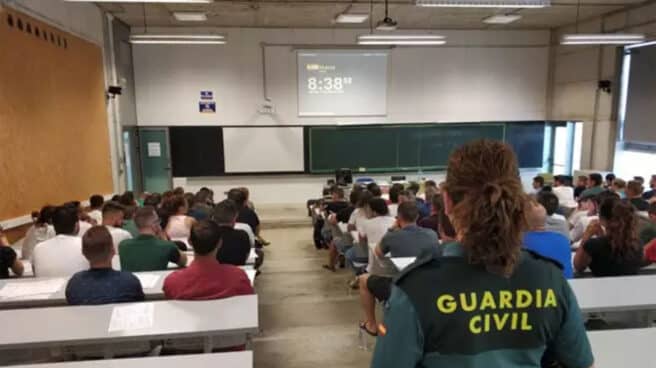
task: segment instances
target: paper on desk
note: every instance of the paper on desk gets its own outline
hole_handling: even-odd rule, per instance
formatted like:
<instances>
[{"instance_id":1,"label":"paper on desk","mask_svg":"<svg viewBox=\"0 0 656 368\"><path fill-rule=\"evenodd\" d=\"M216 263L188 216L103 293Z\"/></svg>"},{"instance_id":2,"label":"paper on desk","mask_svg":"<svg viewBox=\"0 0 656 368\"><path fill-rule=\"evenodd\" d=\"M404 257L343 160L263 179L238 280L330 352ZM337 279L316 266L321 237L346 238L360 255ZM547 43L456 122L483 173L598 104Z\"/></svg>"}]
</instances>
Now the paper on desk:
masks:
<instances>
[{"instance_id":1,"label":"paper on desk","mask_svg":"<svg viewBox=\"0 0 656 368\"><path fill-rule=\"evenodd\" d=\"M124 306L117 306L113 308L112 314L108 330L110 332L143 329L152 327L154 318L154 303L138 303Z\"/></svg>"},{"instance_id":2,"label":"paper on desk","mask_svg":"<svg viewBox=\"0 0 656 368\"><path fill-rule=\"evenodd\" d=\"M145 273L135 273L134 275L138 278L141 284L143 289L153 288L156 286L159 281L161 276L160 275Z\"/></svg>"},{"instance_id":3,"label":"paper on desk","mask_svg":"<svg viewBox=\"0 0 656 368\"><path fill-rule=\"evenodd\" d=\"M52 294L57 292L62 288L66 281L65 279L61 278L52 279L36 281L22 282L8 282L0 291L0 299L7 299L24 298L28 297L33 298L47 298Z\"/></svg>"}]
</instances>

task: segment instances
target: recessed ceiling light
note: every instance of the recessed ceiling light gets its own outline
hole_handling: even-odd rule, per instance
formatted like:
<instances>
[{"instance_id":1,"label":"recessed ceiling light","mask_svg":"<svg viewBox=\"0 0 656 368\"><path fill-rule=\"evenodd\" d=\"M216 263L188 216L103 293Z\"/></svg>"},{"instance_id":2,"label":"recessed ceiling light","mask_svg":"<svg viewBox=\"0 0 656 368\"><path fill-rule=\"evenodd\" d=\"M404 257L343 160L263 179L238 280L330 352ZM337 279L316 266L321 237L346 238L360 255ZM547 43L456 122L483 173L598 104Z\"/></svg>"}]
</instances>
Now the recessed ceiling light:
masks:
<instances>
[{"instance_id":1,"label":"recessed ceiling light","mask_svg":"<svg viewBox=\"0 0 656 368\"><path fill-rule=\"evenodd\" d=\"M567 34L562 36L561 41L561 45L598 45L600 44L617 45L636 44L644 42L646 38L644 34Z\"/></svg>"},{"instance_id":2,"label":"recessed ceiling light","mask_svg":"<svg viewBox=\"0 0 656 368\"><path fill-rule=\"evenodd\" d=\"M206 13L202 12L174 12L173 14L176 19L176 20L181 21L206 21L207 17Z\"/></svg>"},{"instance_id":3,"label":"recessed ceiling light","mask_svg":"<svg viewBox=\"0 0 656 368\"><path fill-rule=\"evenodd\" d=\"M369 18L369 14L363 13L343 13L338 15L335 19L336 24L337 23L362 23L368 19Z\"/></svg>"},{"instance_id":4,"label":"recessed ceiling light","mask_svg":"<svg viewBox=\"0 0 656 368\"><path fill-rule=\"evenodd\" d=\"M226 37L222 35L174 35L151 34L142 34L138 35L130 35L130 43L135 44L193 44L197 45L218 44L226 44Z\"/></svg>"},{"instance_id":5,"label":"recessed ceiling light","mask_svg":"<svg viewBox=\"0 0 656 368\"><path fill-rule=\"evenodd\" d=\"M415 0L416 6L425 7L451 7L474 8L543 8L551 5L551 0Z\"/></svg>"},{"instance_id":6,"label":"recessed ceiling light","mask_svg":"<svg viewBox=\"0 0 656 368\"><path fill-rule=\"evenodd\" d=\"M494 15L483 19L483 22L487 24L508 24L517 21L522 18L522 16L518 14L514 14L510 15Z\"/></svg>"},{"instance_id":7,"label":"recessed ceiling light","mask_svg":"<svg viewBox=\"0 0 656 368\"><path fill-rule=\"evenodd\" d=\"M357 43L361 45L404 45L425 46L446 45L446 37L439 35L373 35L362 35L358 36Z\"/></svg>"}]
</instances>

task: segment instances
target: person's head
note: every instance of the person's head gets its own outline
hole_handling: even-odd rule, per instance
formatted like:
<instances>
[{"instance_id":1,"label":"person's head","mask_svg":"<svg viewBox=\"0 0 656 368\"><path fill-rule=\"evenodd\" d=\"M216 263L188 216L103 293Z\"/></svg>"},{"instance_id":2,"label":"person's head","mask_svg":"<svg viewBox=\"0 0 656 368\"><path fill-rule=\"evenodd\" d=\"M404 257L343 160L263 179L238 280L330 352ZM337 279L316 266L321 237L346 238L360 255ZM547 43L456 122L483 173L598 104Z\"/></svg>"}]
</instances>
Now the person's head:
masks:
<instances>
[{"instance_id":1,"label":"person's head","mask_svg":"<svg viewBox=\"0 0 656 368\"><path fill-rule=\"evenodd\" d=\"M441 211L443 211L443 200L441 196L437 194L436 194L431 197L431 213L435 215L439 213Z\"/></svg>"},{"instance_id":2,"label":"person's head","mask_svg":"<svg viewBox=\"0 0 656 368\"><path fill-rule=\"evenodd\" d=\"M173 191L173 195L184 195L185 191L184 192L184 188L180 187L175 187Z\"/></svg>"},{"instance_id":3,"label":"person's head","mask_svg":"<svg viewBox=\"0 0 656 368\"><path fill-rule=\"evenodd\" d=\"M565 179L563 176L559 175L555 175L554 178L554 187L559 187L565 185Z\"/></svg>"},{"instance_id":4,"label":"person's head","mask_svg":"<svg viewBox=\"0 0 656 368\"><path fill-rule=\"evenodd\" d=\"M183 195L183 197L184 197L188 207L189 208L193 207L193 206L195 203L195 196L193 193L189 192L188 192Z\"/></svg>"},{"instance_id":5,"label":"person's head","mask_svg":"<svg viewBox=\"0 0 656 368\"><path fill-rule=\"evenodd\" d=\"M649 185L651 189L656 189L656 175L651 175L650 181Z\"/></svg>"},{"instance_id":6,"label":"person's head","mask_svg":"<svg viewBox=\"0 0 656 368\"><path fill-rule=\"evenodd\" d=\"M161 226L160 219L157 213L155 208L151 206L144 206L136 211L134 218L135 225L141 234L146 234L157 235L162 231Z\"/></svg>"},{"instance_id":7,"label":"person's head","mask_svg":"<svg viewBox=\"0 0 656 368\"><path fill-rule=\"evenodd\" d=\"M52 220L55 231L57 235L76 235L79 230L79 220L78 213L77 209L72 207L66 206L60 206L55 208L52 216Z\"/></svg>"},{"instance_id":8,"label":"person's head","mask_svg":"<svg viewBox=\"0 0 656 368\"><path fill-rule=\"evenodd\" d=\"M649 217L652 222L656 222L656 202L649 204L648 212L649 216Z\"/></svg>"},{"instance_id":9,"label":"person's head","mask_svg":"<svg viewBox=\"0 0 656 368\"><path fill-rule=\"evenodd\" d=\"M187 214L188 210L188 206L187 201L184 197L184 195L175 195L166 201L164 204L168 213L172 215L183 215Z\"/></svg>"},{"instance_id":10,"label":"person's head","mask_svg":"<svg viewBox=\"0 0 656 368\"><path fill-rule=\"evenodd\" d=\"M239 210L235 202L229 199L227 199L218 203L214 208L212 215L212 220L221 225L225 225L234 226L235 223L238 216Z\"/></svg>"},{"instance_id":11,"label":"person's head","mask_svg":"<svg viewBox=\"0 0 656 368\"><path fill-rule=\"evenodd\" d=\"M136 205L135 197L133 192L131 191L125 191L121 196L119 200L119 203L124 206L132 206Z\"/></svg>"},{"instance_id":12,"label":"person's head","mask_svg":"<svg viewBox=\"0 0 656 368\"><path fill-rule=\"evenodd\" d=\"M359 208L363 209L367 207L369 202L370 201L374 198L372 194L368 191L366 190L362 190L359 195L358 201L356 207Z\"/></svg>"},{"instance_id":13,"label":"person's head","mask_svg":"<svg viewBox=\"0 0 656 368\"><path fill-rule=\"evenodd\" d=\"M541 176L535 176L533 179L532 186L535 190L540 189L544 187L544 178Z\"/></svg>"},{"instance_id":14,"label":"person's head","mask_svg":"<svg viewBox=\"0 0 656 368\"><path fill-rule=\"evenodd\" d=\"M202 187L197 194L203 194L203 197L206 198L206 203L208 204L212 204L214 200L213 195L214 197L214 192L210 189L206 187Z\"/></svg>"},{"instance_id":15,"label":"person's head","mask_svg":"<svg viewBox=\"0 0 656 368\"><path fill-rule=\"evenodd\" d=\"M641 183L637 181L633 180L632 180L627 183L626 189L626 193L627 197L632 198L636 198L641 196L643 192L644 189Z\"/></svg>"},{"instance_id":16,"label":"person's head","mask_svg":"<svg viewBox=\"0 0 656 368\"><path fill-rule=\"evenodd\" d=\"M432 202L432 198L438 194L438 190L436 186L430 185L424 187L425 200L428 202Z\"/></svg>"},{"instance_id":17,"label":"person's head","mask_svg":"<svg viewBox=\"0 0 656 368\"><path fill-rule=\"evenodd\" d=\"M116 202L111 201L104 204L102 212L103 225L106 225L116 227L120 227L122 226L125 214L124 212L124 208L121 204Z\"/></svg>"},{"instance_id":18,"label":"person's head","mask_svg":"<svg viewBox=\"0 0 656 368\"><path fill-rule=\"evenodd\" d=\"M415 202L415 197L414 193L408 190L401 190L403 191L399 192L398 199L398 203L411 202Z\"/></svg>"},{"instance_id":19,"label":"person's head","mask_svg":"<svg viewBox=\"0 0 656 368\"><path fill-rule=\"evenodd\" d=\"M600 222L605 229L611 245L614 254L621 257L639 250L639 244L637 234L637 226L638 220L632 205L628 202L622 201L617 198L606 198L601 202L599 212Z\"/></svg>"},{"instance_id":20,"label":"person's head","mask_svg":"<svg viewBox=\"0 0 656 368\"><path fill-rule=\"evenodd\" d=\"M610 190L616 193L622 193L626 191L626 183L623 179L617 178L615 179L614 179L612 184L610 188Z\"/></svg>"},{"instance_id":21,"label":"person's head","mask_svg":"<svg viewBox=\"0 0 656 368\"><path fill-rule=\"evenodd\" d=\"M407 201L399 204L397 212L397 222L400 227L404 227L415 224L419 217L419 210L415 201Z\"/></svg>"},{"instance_id":22,"label":"person's head","mask_svg":"<svg viewBox=\"0 0 656 368\"><path fill-rule=\"evenodd\" d=\"M636 181L637 181L642 185L644 185L645 179L641 176L634 176L633 180Z\"/></svg>"},{"instance_id":23,"label":"person's head","mask_svg":"<svg viewBox=\"0 0 656 368\"><path fill-rule=\"evenodd\" d=\"M522 242L521 233L526 227L526 206L527 196L524 192L520 179L517 158L509 145L498 141L488 140L477 140L461 146L452 152L448 162L446 183L443 193L445 209L451 220L460 238L461 243L467 253L469 263L485 266L489 272L508 276L512 273L519 259Z\"/></svg>"},{"instance_id":24,"label":"person's head","mask_svg":"<svg viewBox=\"0 0 656 368\"><path fill-rule=\"evenodd\" d=\"M588 177L588 186L589 188L601 186L603 183L603 179L601 174L597 173L590 173Z\"/></svg>"},{"instance_id":25,"label":"person's head","mask_svg":"<svg viewBox=\"0 0 656 368\"><path fill-rule=\"evenodd\" d=\"M90 204L90 207L92 210L101 209L104 203L104 199L102 195L99 195L95 194L97 195L92 195L89 200Z\"/></svg>"},{"instance_id":26,"label":"person's head","mask_svg":"<svg viewBox=\"0 0 656 368\"><path fill-rule=\"evenodd\" d=\"M529 231L544 231L546 222L547 212L543 205L533 200L532 200L527 203L526 220Z\"/></svg>"},{"instance_id":27,"label":"person's head","mask_svg":"<svg viewBox=\"0 0 656 368\"><path fill-rule=\"evenodd\" d=\"M613 183L616 178L615 174L611 173L609 173L605 175L605 182L607 187L611 187L613 184Z\"/></svg>"},{"instance_id":28,"label":"person's head","mask_svg":"<svg viewBox=\"0 0 656 368\"><path fill-rule=\"evenodd\" d=\"M371 182L373 183L369 183L366 188L374 197L379 197L382 195L382 191L380 187L375 183Z\"/></svg>"},{"instance_id":29,"label":"person's head","mask_svg":"<svg viewBox=\"0 0 656 368\"><path fill-rule=\"evenodd\" d=\"M189 241L194 249L194 253L198 256L206 256L211 255L213 258L220 245L221 239L221 231L219 225L212 221L203 220L193 225L190 234Z\"/></svg>"},{"instance_id":30,"label":"person's head","mask_svg":"<svg viewBox=\"0 0 656 368\"><path fill-rule=\"evenodd\" d=\"M381 216L385 216L389 214L389 210L385 200L379 197L374 197L368 201L366 208L368 217L371 218Z\"/></svg>"},{"instance_id":31,"label":"person's head","mask_svg":"<svg viewBox=\"0 0 656 368\"><path fill-rule=\"evenodd\" d=\"M618 194L610 191L603 191L597 195L592 197L592 201L591 205L592 211L588 213L594 215L599 213L601 203L602 203L608 199L619 200L620 198Z\"/></svg>"},{"instance_id":32,"label":"person's head","mask_svg":"<svg viewBox=\"0 0 656 368\"><path fill-rule=\"evenodd\" d=\"M212 193L207 190L205 190L205 191L201 189L201 190L197 192L194 196L193 203L196 205L211 206L213 202L212 197L211 199Z\"/></svg>"},{"instance_id":33,"label":"person's head","mask_svg":"<svg viewBox=\"0 0 656 368\"><path fill-rule=\"evenodd\" d=\"M424 184L424 187L427 188L432 188L437 189L437 183L433 180L426 180Z\"/></svg>"},{"instance_id":34,"label":"person's head","mask_svg":"<svg viewBox=\"0 0 656 368\"><path fill-rule=\"evenodd\" d=\"M398 203L399 201L399 194L404 190L403 185L399 183L395 183L390 187L389 192L389 197L391 202L394 203Z\"/></svg>"},{"instance_id":35,"label":"person's head","mask_svg":"<svg viewBox=\"0 0 656 368\"><path fill-rule=\"evenodd\" d=\"M576 186L579 187L587 187L588 183L588 177L586 176L580 175L582 176L578 176L577 179Z\"/></svg>"},{"instance_id":36,"label":"person's head","mask_svg":"<svg viewBox=\"0 0 656 368\"><path fill-rule=\"evenodd\" d=\"M349 195L349 201L351 206L356 207L358 203L359 198L361 193L361 191L353 190L352 189Z\"/></svg>"},{"instance_id":37,"label":"person's head","mask_svg":"<svg viewBox=\"0 0 656 368\"><path fill-rule=\"evenodd\" d=\"M238 188L234 188L229 190L227 194L227 198L235 202L239 208L241 208L245 206L247 199L247 197L243 190L242 190Z\"/></svg>"},{"instance_id":38,"label":"person's head","mask_svg":"<svg viewBox=\"0 0 656 368\"><path fill-rule=\"evenodd\" d=\"M56 207L49 205L45 205L47 206L42 207L38 214L37 220L35 221L36 225L40 226L44 226L48 224L52 224L52 218Z\"/></svg>"},{"instance_id":39,"label":"person's head","mask_svg":"<svg viewBox=\"0 0 656 368\"><path fill-rule=\"evenodd\" d=\"M64 202L63 206L68 207L72 209L74 209L80 213L82 212L82 208L81 203L80 201L70 201L65 203Z\"/></svg>"},{"instance_id":40,"label":"person's head","mask_svg":"<svg viewBox=\"0 0 656 368\"><path fill-rule=\"evenodd\" d=\"M558 210L559 206L559 202L558 198L554 193L550 192L542 191L537 197L538 203L544 207L547 216L552 216Z\"/></svg>"},{"instance_id":41,"label":"person's head","mask_svg":"<svg viewBox=\"0 0 656 368\"><path fill-rule=\"evenodd\" d=\"M82 253L87 260L89 261L91 268L111 268L112 259L115 254L112 237L107 228L103 226L94 226L86 232L82 238Z\"/></svg>"},{"instance_id":42,"label":"person's head","mask_svg":"<svg viewBox=\"0 0 656 368\"><path fill-rule=\"evenodd\" d=\"M117 194L116 194L112 196L110 200L114 202L119 202L121 198L121 195Z\"/></svg>"},{"instance_id":43,"label":"person's head","mask_svg":"<svg viewBox=\"0 0 656 368\"><path fill-rule=\"evenodd\" d=\"M158 193L154 193L147 196L144 201L144 206L151 206L155 208L159 207L160 204L162 200L162 196Z\"/></svg>"},{"instance_id":44,"label":"person's head","mask_svg":"<svg viewBox=\"0 0 656 368\"><path fill-rule=\"evenodd\" d=\"M335 201L343 201L345 196L343 188L342 188L338 186L334 186L331 191L332 200Z\"/></svg>"},{"instance_id":45,"label":"person's head","mask_svg":"<svg viewBox=\"0 0 656 368\"><path fill-rule=\"evenodd\" d=\"M420 187L419 183L415 182L410 182L407 188L414 196L416 196L420 189Z\"/></svg>"},{"instance_id":46,"label":"person's head","mask_svg":"<svg viewBox=\"0 0 656 368\"><path fill-rule=\"evenodd\" d=\"M238 189L242 191L245 197L245 199L247 202L250 198L250 193L248 188L246 187L239 187Z\"/></svg>"}]
</instances>

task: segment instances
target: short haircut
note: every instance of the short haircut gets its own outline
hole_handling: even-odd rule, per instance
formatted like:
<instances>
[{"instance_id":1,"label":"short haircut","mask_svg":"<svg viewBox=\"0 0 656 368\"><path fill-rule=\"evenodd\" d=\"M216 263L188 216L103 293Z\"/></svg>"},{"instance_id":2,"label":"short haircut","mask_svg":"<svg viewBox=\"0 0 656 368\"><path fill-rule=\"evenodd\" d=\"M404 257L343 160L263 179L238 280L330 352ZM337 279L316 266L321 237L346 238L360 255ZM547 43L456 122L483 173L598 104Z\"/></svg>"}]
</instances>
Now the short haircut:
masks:
<instances>
[{"instance_id":1,"label":"short haircut","mask_svg":"<svg viewBox=\"0 0 656 368\"><path fill-rule=\"evenodd\" d=\"M97 195L92 195L89 200L90 203L90 207L94 209L100 208L102 207L104 203L104 199L103 196L99 195L95 194Z\"/></svg>"},{"instance_id":2,"label":"short haircut","mask_svg":"<svg viewBox=\"0 0 656 368\"><path fill-rule=\"evenodd\" d=\"M135 199L134 193L131 191L127 191L122 194L120 198L119 203L125 206L129 206L134 205Z\"/></svg>"},{"instance_id":3,"label":"short haircut","mask_svg":"<svg viewBox=\"0 0 656 368\"><path fill-rule=\"evenodd\" d=\"M116 194L111 197L111 201L118 202L120 201L121 197L120 195Z\"/></svg>"},{"instance_id":4,"label":"short haircut","mask_svg":"<svg viewBox=\"0 0 656 368\"><path fill-rule=\"evenodd\" d=\"M101 262L110 258L113 248L113 242L111 234L105 226L94 226L86 232L82 238L82 252L85 257L90 263Z\"/></svg>"},{"instance_id":5,"label":"short haircut","mask_svg":"<svg viewBox=\"0 0 656 368\"><path fill-rule=\"evenodd\" d=\"M242 207L244 206L247 199L246 195L243 190L242 190L238 188L234 188L229 190L227 194L227 198L233 201L238 205L236 206Z\"/></svg>"},{"instance_id":6,"label":"short haircut","mask_svg":"<svg viewBox=\"0 0 656 368\"><path fill-rule=\"evenodd\" d=\"M336 195L338 198L343 199L345 195L344 192L343 188L339 187L340 186L336 186L331 189L331 194Z\"/></svg>"},{"instance_id":7,"label":"short haircut","mask_svg":"<svg viewBox=\"0 0 656 368\"><path fill-rule=\"evenodd\" d=\"M173 194L176 195L183 195L184 193L184 188L180 187L176 187L175 189L174 187Z\"/></svg>"},{"instance_id":8,"label":"short haircut","mask_svg":"<svg viewBox=\"0 0 656 368\"><path fill-rule=\"evenodd\" d=\"M76 225L79 221L77 209L69 206L60 206L55 209L52 216L52 220L53 224L56 234L74 235L76 229Z\"/></svg>"},{"instance_id":9,"label":"short haircut","mask_svg":"<svg viewBox=\"0 0 656 368\"><path fill-rule=\"evenodd\" d=\"M203 220L195 224L190 231L189 241L194 248L194 252L200 255L207 255L217 248L221 239L221 231L219 225L212 221Z\"/></svg>"},{"instance_id":10,"label":"short haircut","mask_svg":"<svg viewBox=\"0 0 656 368\"><path fill-rule=\"evenodd\" d=\"M593 173L589 174L589 179L593 184L593 186L598 186L602 185L603 181L601 174L597 173Z\"/></svg>"},{"instance_id":11,"label":"short haircut","mask_svg":"<svg viewBox=\"0 0 656 368\"><path fill-rule=\"evenodd\" d=\"M397 212L397 217L404 221L408 223L412 223L416 222L419 216L419 210L415 201L407 201L399 204Z\"/></svg>"},{"instance_id":12,"label":"short haircut","mask_svg":"<svg viewBox=\"0 0 656 368\"><path fill-rule=\"evenodd\" d=\"M651 215L656 215L656 202L652 203L651 202L648 209L648 213Z\"/></svg>"},{"instance_id":13,"label":"short haircut","mask_svg":"<svg viewBox=\"0 0 656 368\"><path fill-rule=\"evenodd\" d=\"M376 214L382 216L387 215L389 214L389 210L387 205L384 199L378 197L374 197L369 201L368 205L371 210Z\"/></svg>"},{"instance_id":14,"label":"short haircut","mask_svg":"<svg viewBox=\"0 0 656 368\"><path fill-rule=\"evenodd\" d=\"M427 180L426 182L425 180L424 186L427 187L432 187L437 188L437 185L435 181L433 180Z\"/></svg>"},{"instance_id":15,"label":"short haircut","mask_svg":"<svg viewBox=\"0 0 656 368\"><path fill-rule=\"evenodd\" d=\"M45 205L40 211L38 215L38 218L36 222L41 225L46 224L51 224L53 215L56 208L56 207L49 205Z\"/></svg>"},{"instance_id":16,"label":"short haircut","mask_svg":"<svg viewBox=\"0 0 656 368\"><path fill-rule=\"evenodd\" d=\"M611 173L609 173L605 175L605 180L608 181L612 181L616 179L616 178L615 174Z\"/></svg>"},{"instance_id":17,"label":"short haircut","mask_svg":"<svg viewBox=\"0 0 656 368\"><path fill-rule=\"evenodd\" d=\"M626 187L627 184L625 180L618 178L617 178L613 180L613 185L618 188L621 189L627 188Z\"/></svg>"},{"instance_id":18,"label":"short haircut","mask_svg":"<svg viewBox=\"0 0 656 368\"><path fill-rule=\"evenodd\" d=\"M135 224L138 229L145 229L157 224L159 224L159 218L157 213L154 207L150 206L145 206L138 209L135 214L134 219Z\"/></svg>"},{"instance_id":19,"label":"short haircut","mask_svg":"<svg viewBox=\"0 0 656 368\"><path fill-rule=\"evenodd\" d=\"M367 190L375 197L379 197L382 195L382 191L380 187L375 183L369 183L367 186Z\"/></svg>"},{"instance_id":20,"label":"short haircut","mask_svg":"<svg viewBox=\"0 0 656 368\"><path fill-rule=\"evenodd\" d=\"M565 180L564 176L559 175L555 175L554 178L554 183L565 184Z\"/></svg>"},{"instance_id":21,"label":"short haircut","mask_svg":"<svg viewBox=\"0 0 656 368\"><path fill-rule=\"evenodd\" d=\"M540 192L537 198L538 203L542 205L545 209L548 216L552 216L558 209L559 205L559 201L557 196L551 192Z\"/></svg>"},{"instance_id":22,"label":"short haircut","mask_svg":"<svg viewBox=\"0 0 656 368\"><path fill-rule=\"evenodd\" d=\"M645 181L643 177L641 176L634 176L633 180L640 182L642 184L644 184L644 180Z\"/></svg>"},{"instance_id":23,"label":"short haircut","mask_svg":"<svg viewBox=\"0 0 656 368\"><path fill-rule=\"evenodd\" d=\"M419 183L415 182L410 182L407 189L407 190L411 191L415 196L419 191L420 187Z\"/></svg>"},{"instance_id":24,"label":"short haircut","mask_svg":"<svg viewBox=\"0 0 656 368\"><path fill-rule=\"evenodd\" d=\"M154 193L147 196L144 201L144 206L149 206L156 207L160 204L162 200L162 196L158 193Z\"/></svg>"},{"instance_id":25,"label":"short haircut","mask_svg":"<svg viewBox=\"0 0 656 368\"><path fill-rule=\"evenodd\" d=\"M235 202L229 199L227 199L218 203L215 207L212 214L212 220L219 224L228 224L234 222L239 212L239 210Z\"/></svg>"},{"instance_id":26,"label":"short haircut","mask_svg":"<svg viewBox=\"0 0 656 368\"><path fill-rule=\"evenodd\" d=\"M627 183L627 189L626 187L627 192L631 194L632 195L637 195L642 194L642 193L644 189L641 183L637 181L633 180L632 180Z\"/></svg>"},{"instance_id":27,"label":"short haircut","mask_svg":"<svg viewBox=\"0 0 656 368\"><path fill-rule=\"evenodd\" d=\"M540 186L544 186L544 179L543 177L538 175L533 178L533 181L538 183Z\"/></svg>"},{"instance_id":28,"label":"short haircut","mask_svg":"<svg viewBox=\"0 0 656 368\"><path fill-rule=\"evenodd\" d=\"M404 189L403 185L399 183L394 183L389 190L389 197L391 202L394 203L398 203L398 201L399 193L404 190Z\"/></svg>"},{"instance_id":29,"label":"short haircut","mask_svg":"<svg viewBox=\"0 0 656 368\"><path fill-rule=\"evenodd\" d=\"M102 213L103 215L117 213L119 212L124 213L124 206L117 202L112 201L108 201L110 202L105 203L102 209Z\"/></svg>"}]
</instances>

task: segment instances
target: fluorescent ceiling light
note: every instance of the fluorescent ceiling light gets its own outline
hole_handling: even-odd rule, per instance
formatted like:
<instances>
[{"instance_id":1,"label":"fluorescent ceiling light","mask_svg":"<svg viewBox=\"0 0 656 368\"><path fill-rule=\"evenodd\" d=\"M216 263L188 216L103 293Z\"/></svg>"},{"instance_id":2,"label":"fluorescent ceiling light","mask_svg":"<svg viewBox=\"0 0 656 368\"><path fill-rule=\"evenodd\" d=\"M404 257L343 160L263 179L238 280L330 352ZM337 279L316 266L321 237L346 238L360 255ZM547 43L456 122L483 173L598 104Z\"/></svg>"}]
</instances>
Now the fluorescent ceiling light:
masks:
<instances>
[{"instance_id":1,"label":"fluorescent ceiling light","mask_svg":"<svg viewBox=\"0 0 656 368\"><path fill-rule=\"evenodd\" d=\"M414 45L419 46L442 45L446 44L446 37L439 35L359 35L357 41L357 43L361 45Z\"/></svg>"},{"instance_id":2,"label":"fluorescent ceiling light","mask_svg":"<svg viewBox=\"0 0 656 368\"><path fill-rule=\"evenodd\" d=\"M649 41L647 42L632 44L631 45L626 47L628 49L639 48L641 47L652 46L656 45L656 41Z\"/></svg>"},{"instance_id":3,"label":"fluorescent ceiling light","mask_svg":"<svg viewBox=\"0 0 656 368\"><path fill-rule=\"evenodd\" d=\"M178 21L206 21L207 19L207 15L203 12L174 12L173 15Z\"/></svg>"},{"instance_id":4,"label":"fluorescent ceiling light","mask_svg":"<svg viewBox=\"0 0 656 368\"><path fill-rule=\"evenodd\" d=\"M567 34L562 36L561 41L561 45L597 45L601 44L616 45L635 44L645 42L645 35L639 34Z\"/></svg>"},{"instance_id":5,"label":"fluorescent ceiling light","mask_svg":"<svg viewBox=\"0 0 656 368\"><path fill-rule=\"evenodd\" d=\"M362 23L368 19L369 18L369 14L361 13L343 13L338 15L335 19L336 24L337 23Z\"/></svg>"},{"instance_id":6,"label":"fluorescent ceiling light","mask_svg":"<svg viewBox=\"0 0 656 368\"><path fill-rule=\"evenodd\" d=\"M227 40L224 35L165 35L144 34L140 35L134 35L130 36L130 43L135 44L194 44L198 45L205 44L225 44Z\"/></svg>"},{"instance_id":7,"label":"fluorescent ceiling light","mask_svg":"<svg viewBox=\"0 0 656 368\"><path fill-rule=\"evenodd\" d=\"M97 3L102 2L107 3L111 2L122 3L209 3L214 0L63 0L69 2L93 2Z\"/></svg>"},{"instance_id":8,"label":"fluorescent ceiling light","mask_svg":"<svg viewBox=\"0 0 656 368\"><path fill-rule=\"evenodd\" d=\"M489 24L508 24L517 21L522 18L522 16L518 14L511 14L507 15L496 15L488 17L484 19L483 20L484 23Z\"/></svg>"},{"instance_id":9,"label":"fluorescent ceiling light","mask_svg":"<svg viewBox=\"0 0 656 368\"><path fill-rule=\"evenodd\" d=\"M427 7L448 7L481 8L541 8L548 7L552 4L550 0L416 0L416 6Z\"/></svg>"}]
</instances>

